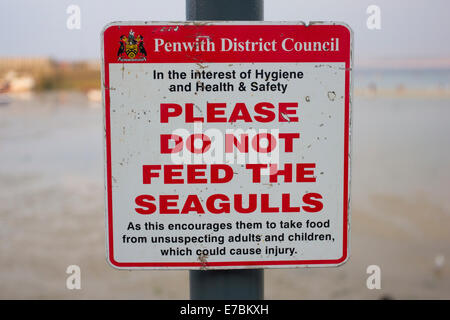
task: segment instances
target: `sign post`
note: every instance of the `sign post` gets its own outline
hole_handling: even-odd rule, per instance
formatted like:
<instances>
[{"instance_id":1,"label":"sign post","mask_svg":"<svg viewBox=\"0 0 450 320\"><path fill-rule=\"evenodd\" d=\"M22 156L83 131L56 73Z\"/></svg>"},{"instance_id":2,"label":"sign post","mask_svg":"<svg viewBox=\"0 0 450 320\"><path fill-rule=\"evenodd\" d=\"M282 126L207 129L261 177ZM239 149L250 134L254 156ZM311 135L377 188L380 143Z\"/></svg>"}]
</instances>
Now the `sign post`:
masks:
<instances>
[{"instance_id":1,"label":"sign post","mask_svg":"<svg viewBox=\"0 0 450 320\"><path fill-rule=\"evenodd\" d=\"M104 96L107 251L109 264L118 269L190 269L191 299L263 299L263 268L275 268L337 266L345 262L349 254L349 213L352 33L343 23L262 22L262 9L235 16L222 16L221 5L232 5L231 1L218 1L210 16L208 6L214 1L194 1L187 3L187 17L196 21L172 22L118 22L109 24L103 31L102 87ZM237 21L197 21L203 19L232 19Z\"/></svg>"},{"instance_id":2,"label":"sign post","mask_svg":"<svg viewBox=\"0 0 450 320\"><path fill-rule=\"evenodd\" d=\"M260 300L264 298L264 273L263 269L243 269L239 270L231 270L203 271L193 270L189 272L190 288L190 298L194 300L199 300L212 299L216 300L237 299ZM263 20L264 12L264 0L251 0L247 1L235 0L229 0L225 1L221 0L186 0L186 20L191 21L196 21L207 20L212 21L217 20L240 21L259 21Z\"/></svg>"}]
</instances>

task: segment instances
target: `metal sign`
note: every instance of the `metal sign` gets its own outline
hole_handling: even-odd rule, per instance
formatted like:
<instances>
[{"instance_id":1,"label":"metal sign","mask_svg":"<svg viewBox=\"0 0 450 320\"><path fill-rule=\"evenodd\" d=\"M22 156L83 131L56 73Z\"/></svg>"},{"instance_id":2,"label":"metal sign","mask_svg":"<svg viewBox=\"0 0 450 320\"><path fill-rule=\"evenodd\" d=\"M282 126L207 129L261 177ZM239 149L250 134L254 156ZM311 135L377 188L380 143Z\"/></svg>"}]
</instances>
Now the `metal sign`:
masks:
<instances>
[{"instance_id":1,"label":"metal sign","mask_svg":"<svg viewBox=\"0 0 450 320\"><path fill-rule=\"evenodd\" d=\"M102 43L103 49L102 80L104 100L107 247L108 261L116 268L171 269L203 269L270 268L338 265L346 262L349 252L350 111L352 32L346 25L339 23L313 23L307 26L302 23L266 22L143 22L133 23L121 22L108 25L103 32Z\"/></svg>"}]
</instances>

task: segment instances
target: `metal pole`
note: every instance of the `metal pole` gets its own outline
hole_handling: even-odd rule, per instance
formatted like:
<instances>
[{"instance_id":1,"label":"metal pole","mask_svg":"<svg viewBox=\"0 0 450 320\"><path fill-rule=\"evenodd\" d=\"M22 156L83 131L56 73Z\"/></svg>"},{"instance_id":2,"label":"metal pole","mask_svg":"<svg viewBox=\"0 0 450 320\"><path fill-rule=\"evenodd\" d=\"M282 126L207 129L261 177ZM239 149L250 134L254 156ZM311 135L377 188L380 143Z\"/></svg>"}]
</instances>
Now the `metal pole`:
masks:
<instances>
[{"instance_id":1,"label":"metal pole","mask_svg":"<svg viewBox=\"0 0 450 320\"><path fill-rule=\"evenodd\" d=\"M264 271L261 269L244 269L238 270L190 271L190 298L193 300L204 300L208 299L219 300L224 300L231 299L242 300L246 299L253 300L260 300L264 298ZM263 20L263 16L264 0L186 0L186 20L229 20L252 21L259 21Z\"/></svg>"},{"instance_id":2,"label":"metal pole","mask_svg":"<svg viewBox=\"0 0 450 320\"><path fill-rule=\"evenodd\" d=\"M186 0L186 20L229 20L252 21L259 21L263 20L264 0Z\"/></svg>"}]
</instances>

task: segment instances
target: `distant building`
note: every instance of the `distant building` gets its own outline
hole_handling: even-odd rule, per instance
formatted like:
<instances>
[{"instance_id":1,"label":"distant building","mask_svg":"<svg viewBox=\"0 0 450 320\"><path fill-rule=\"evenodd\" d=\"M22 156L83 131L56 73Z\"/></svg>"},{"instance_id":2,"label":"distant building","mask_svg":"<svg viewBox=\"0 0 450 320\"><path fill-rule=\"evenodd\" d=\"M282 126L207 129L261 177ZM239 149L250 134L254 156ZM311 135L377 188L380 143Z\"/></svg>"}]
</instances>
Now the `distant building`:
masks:
<instances>
[{"instance_id":1,"label":"distant building","mask_svg":"<svg viewBox=\"0 0 450 320\"><path fill-rule=\"evenodd\" d=\"M43 74L51 72L54 67L54 62L50 58L46 57L24 57L20 58L16 57L0 57L0 76L4 75L10 71L14 71L18 73L22 73Z\"/></svg>"}]
</instances>

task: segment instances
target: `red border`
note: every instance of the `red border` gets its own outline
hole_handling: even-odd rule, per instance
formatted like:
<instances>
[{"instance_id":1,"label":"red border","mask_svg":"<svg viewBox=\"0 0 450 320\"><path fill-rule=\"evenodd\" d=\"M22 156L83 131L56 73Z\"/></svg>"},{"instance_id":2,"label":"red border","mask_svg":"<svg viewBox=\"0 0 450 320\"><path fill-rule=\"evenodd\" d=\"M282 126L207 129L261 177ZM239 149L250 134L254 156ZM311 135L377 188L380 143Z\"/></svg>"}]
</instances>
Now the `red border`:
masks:
<instances>
[{"instance_id":1,"label":"red border","mask_svg":"<svg viewBox=\"0 0 450 320\"><path fill-rule=\"evenodd\" d=\"M348 257L348 226L349 154L350 114L350 79L352 38L351 31L347 26L339 24L321 24L309 26L284 24L278 25L272 24L254 25L217 24L215 25L110 25L103 31L104 85L104 99L106 163L107 197L108 212L107 210L108 260L113 266L120 268L155 268L159 267L176 268L188 267L193 268L218 267L284 266L297 265L337 265L345 262ZM215 35L219 29L223 35L225 28L240 32L232 36L237 37L250 33L260 36L268 33L282 35L284 31L295 36L301 35L304 41L306 32L321 37L340 36L342 52L333 55L329 53L313 54L298 55L260 54L257 59L250 61L252 57L247 54L241 55L238 62L318 62L324 63L335 62L345 62L346 67L345 76L345 125L344 158L343 231L343 253L341 258L332 260L297 260L261 261L206 262L208 263L194 262L187 263L181 262L119 262L114 259L113 228L111 146L110 104L109 83L109 63L118 63L117 58L115 57L118 35L131 28L145 33L152 34L165 28L170 29L178 26L178 30L198 34L203 33L208 34L211 30ZM236 56L208 56L200 54L193 56L188 55L171 57L166 54L160 63L195 62L236 62ZM150 59L146 62L156 62ZM147 63L145 62L130 62L134 63ZM185 32L181 35L186 36Z\"/></svg>"}]
</instances>

